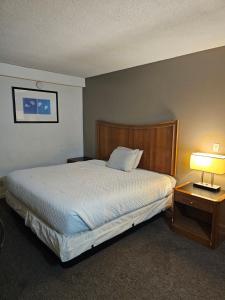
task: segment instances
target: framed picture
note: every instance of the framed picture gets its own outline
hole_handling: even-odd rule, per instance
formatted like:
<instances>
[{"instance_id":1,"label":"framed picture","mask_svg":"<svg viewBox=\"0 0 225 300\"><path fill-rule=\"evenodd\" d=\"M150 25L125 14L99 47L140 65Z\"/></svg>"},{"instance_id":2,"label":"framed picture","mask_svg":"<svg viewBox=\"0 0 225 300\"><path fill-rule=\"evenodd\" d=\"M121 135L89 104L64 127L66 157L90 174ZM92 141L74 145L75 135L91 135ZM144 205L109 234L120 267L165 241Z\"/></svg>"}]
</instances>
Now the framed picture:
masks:
<instances>
[{"instance_id":1,"label":"framed picture","mask_svg":"<svg viewBox=\"0 0 225 300\"><path fill-rule=\"evenodd\" d=\"M55 91L50 91L34 89L30 89L17 87L12 87L13 104L14 114L14 123L59 123L58 112L58 93Z\"/></svg>"}]
</instances>

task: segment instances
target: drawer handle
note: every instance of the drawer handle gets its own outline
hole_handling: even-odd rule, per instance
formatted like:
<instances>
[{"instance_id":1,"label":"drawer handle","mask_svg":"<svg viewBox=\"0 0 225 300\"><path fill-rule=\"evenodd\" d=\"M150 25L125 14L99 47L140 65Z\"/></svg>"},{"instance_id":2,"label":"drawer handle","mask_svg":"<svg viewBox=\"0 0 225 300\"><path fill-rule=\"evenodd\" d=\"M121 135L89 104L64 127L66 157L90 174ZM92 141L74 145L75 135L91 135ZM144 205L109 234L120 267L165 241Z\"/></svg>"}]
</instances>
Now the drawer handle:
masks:
<instances>
[{"instance_id":1,"label":"drawer handle","mask_svg":"<svg viewBox=\"0 0 225 300\"><path fill-rule=\"evenodd\" d=\"M193 201L190 201L191 206L193 203Z\"/></svg>"}]
</instances>

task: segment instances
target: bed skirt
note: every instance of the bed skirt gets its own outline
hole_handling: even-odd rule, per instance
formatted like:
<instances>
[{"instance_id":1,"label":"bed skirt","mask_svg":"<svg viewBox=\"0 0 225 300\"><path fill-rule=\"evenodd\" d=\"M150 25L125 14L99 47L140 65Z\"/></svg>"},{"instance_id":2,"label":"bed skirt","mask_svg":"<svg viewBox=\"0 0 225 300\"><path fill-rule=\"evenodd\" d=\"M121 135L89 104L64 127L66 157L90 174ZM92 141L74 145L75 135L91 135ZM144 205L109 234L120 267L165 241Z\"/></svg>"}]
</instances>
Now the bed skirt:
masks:
<instances>
[{"instance_id":1,"label":"bed skirt","mask_svg":"<svg viewBox=\"0 0 225 300\"><path fill-rule=\"evenodd\" d=\"M164 211L172 205L172 194L160 200L154 202L142 208L122 216L107 223L95 229L77 233L73 235L65 235L57 232L46 224L39 218L34 215L26 206L13 195L7 191L6 196L6 201L10 207L20 215L25 221L25 225L31 228L31 229L38 237L44 243L59 257L62 262L68 261L78 256L84 252L122 233L136 225L151 218L162 211Z\"/></svg>"}]
</instances>

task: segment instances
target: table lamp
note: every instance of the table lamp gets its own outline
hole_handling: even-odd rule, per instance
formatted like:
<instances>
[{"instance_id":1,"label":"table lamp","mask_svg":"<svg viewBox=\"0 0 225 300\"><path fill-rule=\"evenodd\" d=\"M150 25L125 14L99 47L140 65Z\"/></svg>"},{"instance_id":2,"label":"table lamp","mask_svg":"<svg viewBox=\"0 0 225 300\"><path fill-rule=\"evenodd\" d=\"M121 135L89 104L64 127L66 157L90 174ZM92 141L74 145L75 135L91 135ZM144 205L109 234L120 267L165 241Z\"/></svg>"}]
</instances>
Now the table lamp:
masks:
<instances>
[{"instance_id":1,"label":"table lamp","mask_svg":"<svg viewBox=\"0 0 225 300\"><path fill-rule=\"evenodd\" d=\"M222 175L225 174L225 156L223 155L212 154L206 153L192 153L191 155L190 164L190 168L194 170L197 170L202 171L201 180L201 182L193 183L194 186L205 189L210 190L215 192L220 190L220 186L216 185L214 185L214 174ZM211 183L208 183L204 182L204 172L211 173Z\"/></svg>"}]
</instances>

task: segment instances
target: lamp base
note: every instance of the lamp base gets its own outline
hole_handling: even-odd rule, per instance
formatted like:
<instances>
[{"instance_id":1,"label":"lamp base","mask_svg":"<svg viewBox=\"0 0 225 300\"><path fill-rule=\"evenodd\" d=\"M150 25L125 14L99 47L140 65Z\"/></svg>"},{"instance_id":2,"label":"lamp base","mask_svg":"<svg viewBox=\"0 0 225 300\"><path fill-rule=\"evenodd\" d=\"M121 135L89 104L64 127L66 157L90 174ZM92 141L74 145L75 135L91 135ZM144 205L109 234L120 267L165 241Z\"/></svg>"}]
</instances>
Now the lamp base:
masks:
<instances>
[{"instance_id":1,"label":"lamp base","mask_svg":"<svg viewBox=\"0 0 225 300\"><path fill-rule=\"evenodd\" d=\"M193 186L204 189L211 191L216 192L220 191L220 186L216 185L211 185L210 183L200 182L196 182L198 183L193 183Z\"/></svg>"}]
</instances>

